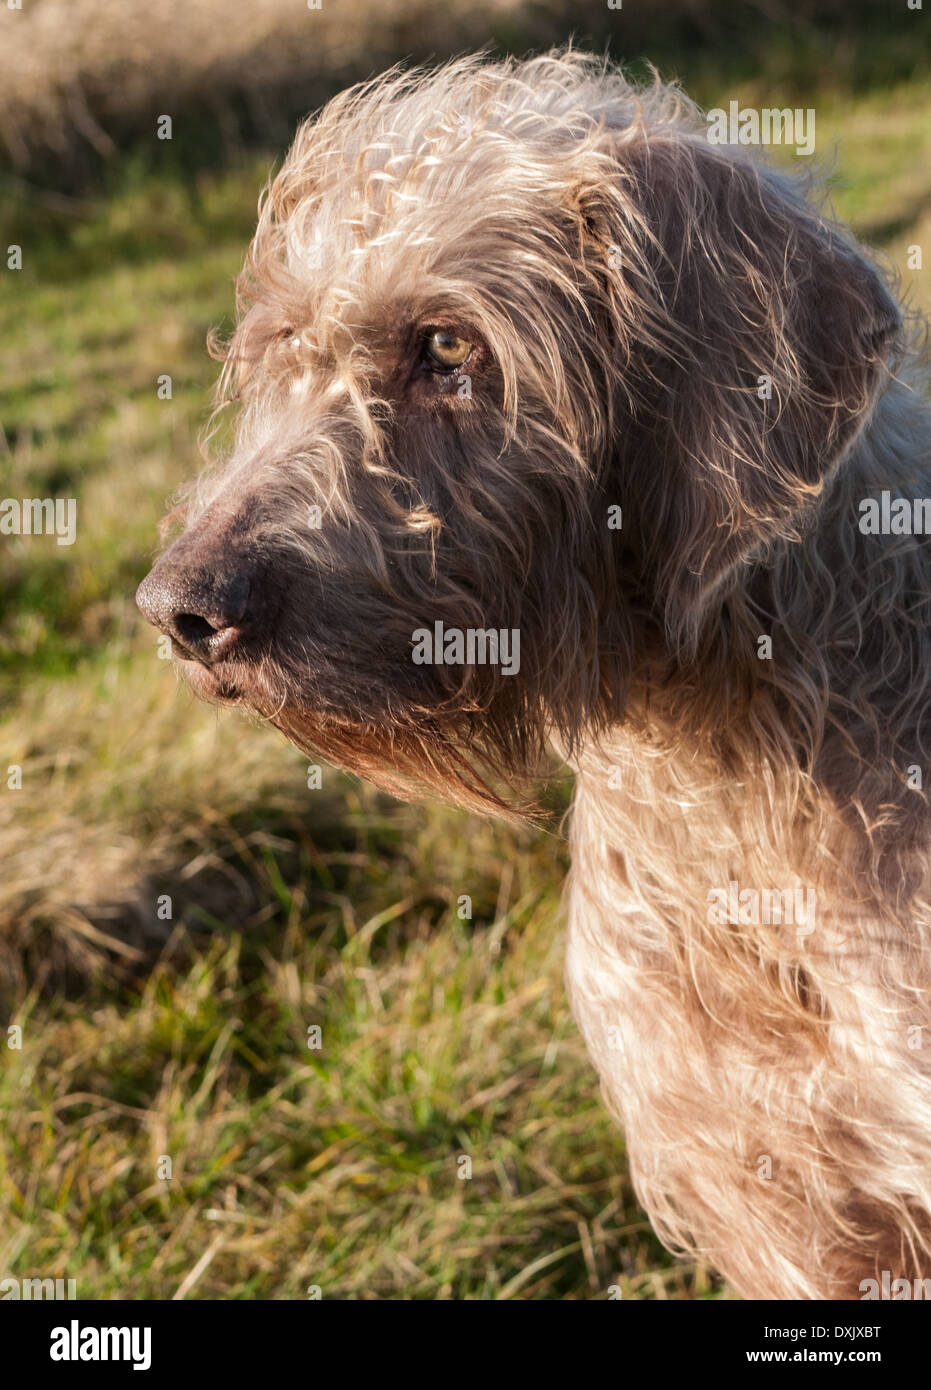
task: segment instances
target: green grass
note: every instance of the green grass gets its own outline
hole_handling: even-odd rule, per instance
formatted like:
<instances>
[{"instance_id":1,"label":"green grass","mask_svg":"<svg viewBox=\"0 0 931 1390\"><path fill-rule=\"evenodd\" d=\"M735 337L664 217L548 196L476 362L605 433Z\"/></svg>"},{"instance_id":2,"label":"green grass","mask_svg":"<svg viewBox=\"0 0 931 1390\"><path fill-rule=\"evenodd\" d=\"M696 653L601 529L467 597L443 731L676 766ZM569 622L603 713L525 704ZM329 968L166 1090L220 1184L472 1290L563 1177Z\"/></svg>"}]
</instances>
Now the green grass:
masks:
<instances>
[{"instance_id":1,"label":"green grass","mask_svg":"<svg viewBox=\"0 0 931 1390\"><path fill-rule=\"evenodd\" d=\"M2 1096L8 1110L0 1184L5 1208L3 1262L13 1270L64 1268L78 1276L79 1295L167 1298L176 1295L204 1249L212 1260L190 1292L198 1296L302 1298L313 1283L328 1297L592 1297L619 1281L626 1295L675 1293L707 1285L665 1265L623 1178L623 1145L603 1114L562 997L555 901L561 854L509 846L512 894L500 901L500 842L486 827L468 826L468 843L437 820L404 825L413 835L405 850L388 817L386 860L372 806L362 805L355 833L345 849L331 851L303 826L304 854L246 835L240 864L274 904L233 932L219 927L201 951L177 941L145 981L114 1000L60 1006L33 1036L34 1019L26 1018L26 1046L6 1062ZM476 917L462 925L449 906L450 887L472 891ZM160 1154L172 1157L171 1181L157 1179ZM322 1048L307 1050L307 1028L322 1027ZM470 1179L457 1177L464 1156L473 1164Z\"/></svg>"},{"instance_id":2,"label":"green grass","mask_svg":"<svg viewBox=\"0 0 931 1390\"><path fill-rule=\"evenodd\" d=\"M51 539L8 542L0 551L0 589L6 598L0 617L0 672L62 674L66 664L97 653L118 624L120 601L129 597L157 540L156 526L167 495L199 466L195 435L206 414L215 368L203 348L208 327L228 321L232 310L231 284L252 226L258 192L272 162L269 156L235 175L204 177L190 185L153 178L140 183L130 167L124 191L74 223L32 215L30 235L21 230L30 210L14 209L11 232L24 246L24 270L7 274L0 318L0 368L4 381L3 425L8 449L7 496L78 495L78 539L73 547L58 547ZM172 399L159 399L158 378L170 374Z\"/></svg>"},{"instance_id":3,"label":"green grass","mask_svg":"<svg viewBox=\"0 0 931 1390\"><path fill-rule=\"evenodd\" d=\"M616 1282L628 1298L722 1297L703 1269L676 1265L653 1238L632 1193L621 1137L608 1118L563 995L560 896L568 855L557 829L569 788L555 783L551 832L517 831L433 806L402 807L327 769L322 791L306 789L306 761L270 731L204 708L179 689L132 605L169 495L199 465L195 442L216 370L202 347L208 326L230 320L232 287L272 155L254 156L239 169L189 180L130 164L106 201L64 212L27 202L8 208L2 234L24 245L24 270L0 273L3 495L76 494L79 538L71 550L40 536L0 545L0 997L23 1034L22 1050L0 1047L0 1274L75 1276L80 1297L302 1298L316 1284L327 1298L599 1298ZM836 205L903 267L908 244L931 245L931 126L925 90L915 85L850 97L829 91L817 103L821 150L837 135ZM754 95L750 88L699 92L707 103ZM927 307L927 271L904 276ZM6 789L7 765L23 766L23 790ZM157 400L156 377L171 374L173 399ZM456 916L460 895L472 898L472 919ZM171 1180L159 1178L160 1155L172 1158ZM313 1025L322 1028L322 1048L306 1046Z\"/></svg>"}]
</instances>

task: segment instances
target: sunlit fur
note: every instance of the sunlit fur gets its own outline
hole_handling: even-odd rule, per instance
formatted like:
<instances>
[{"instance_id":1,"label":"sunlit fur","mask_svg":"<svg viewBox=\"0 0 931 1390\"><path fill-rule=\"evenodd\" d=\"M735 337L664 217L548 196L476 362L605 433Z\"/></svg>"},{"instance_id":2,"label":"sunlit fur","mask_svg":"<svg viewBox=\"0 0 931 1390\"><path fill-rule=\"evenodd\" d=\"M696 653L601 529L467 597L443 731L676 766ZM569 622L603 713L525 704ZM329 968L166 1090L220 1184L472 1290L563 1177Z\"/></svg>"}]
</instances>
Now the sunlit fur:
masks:
<instances>
[{"instance_id":1,"label":"sunlit fur","mask_svg":"<svg viewBox=\"0 0 931 1390\"><path fill-rule=\"evenodd\" d=\"M548 741L577 769L567 964L573 1005L610 1103L624 1123L638 1195L671 1246L702 1253L746 1296L856 1297L869 1276L931 1277L931 940L927 798L910 768L931 776L929 550L921 537L860 535L857 503L881 490L931 496L921 355L880 272L794 181L743 150L709 145L701 113L678 91L658 83L639 90L601 63L562 52L522 64L462 60L431 73L395 73L342 95L302 128L266 199L239 288L240 322L228 349L220 393L237 404L232 455L207 473L182 508L191 535L247 534L277 588L274 629L256 659L230 663L221 688L270 716L291 738L405 795L426 789L466 805L515 814ZM522 672L411 667L411 631L438 619L459 627L520 627ZM434 318L467 326L480 346L469 398L407 386L411 328ZM709 922L709 891L815 889L815 928ZM303 524L312 503L324 514L319 531ZM608 507L622 507L622 530L608 527Z\"/></svg>"}]
</instances>

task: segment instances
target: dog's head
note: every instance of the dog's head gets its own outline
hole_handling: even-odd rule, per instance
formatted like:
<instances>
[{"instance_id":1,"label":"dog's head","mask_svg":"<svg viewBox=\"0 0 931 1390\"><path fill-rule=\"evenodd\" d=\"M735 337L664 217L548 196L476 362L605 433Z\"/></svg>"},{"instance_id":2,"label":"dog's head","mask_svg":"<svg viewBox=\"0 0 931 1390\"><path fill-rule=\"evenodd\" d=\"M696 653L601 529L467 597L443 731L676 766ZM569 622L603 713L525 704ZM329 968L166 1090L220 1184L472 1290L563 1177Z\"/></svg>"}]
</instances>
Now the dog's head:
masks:
<instances>
[{"instance_id":1,"label":"dog's head","mask_svg":"<svg viewBox=\"0 0 931 1390\"><path fill-rule=\"evenodd\" d=\"M869 264L776 175L740 152L709 145L699 113L678 92L658 85L641 92L591 59L563 54L516 65L461 61L430 75L396 73L340 96L302 128L266 199L239 286L240 321L227 350L221 392L237 406L236 448L189 492L181 512L187 527L141 585L138 600L147 617L171 636L175 653L198 695L245 702L279 725L292 739L397 790L417 784L472 803L498 804L480 769L507 777L529 770L554 730L566 745L619 719L643 664L693 648L710 607L769 540L791 535L864 421L897 325L896 308Z\"/></svg>"}]
</instances>

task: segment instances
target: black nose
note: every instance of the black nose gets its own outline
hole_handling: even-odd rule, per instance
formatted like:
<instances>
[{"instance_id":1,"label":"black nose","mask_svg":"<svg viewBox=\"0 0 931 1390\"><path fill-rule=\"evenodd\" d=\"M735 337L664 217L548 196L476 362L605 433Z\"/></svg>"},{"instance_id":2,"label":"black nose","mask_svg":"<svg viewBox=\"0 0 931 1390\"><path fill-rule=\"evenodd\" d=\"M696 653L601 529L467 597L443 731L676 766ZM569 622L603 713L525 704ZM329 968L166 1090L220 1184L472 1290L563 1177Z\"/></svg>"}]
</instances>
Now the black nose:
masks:
<instances>
[{"instance_id":1,"label":"black nose","mask_svg":"<svg viewBox=\"0 0 931 1390\"><path fill-rule=\"evenodd\" d=\"M252 625L252 604L254 577L251 566L245 557L224 557L221 565L210 568L187 558L182 540L163 556L138 588L135 601L147 619L170 637L182 654L209 665L233 655Z\"/></svg>"}]
</instances>

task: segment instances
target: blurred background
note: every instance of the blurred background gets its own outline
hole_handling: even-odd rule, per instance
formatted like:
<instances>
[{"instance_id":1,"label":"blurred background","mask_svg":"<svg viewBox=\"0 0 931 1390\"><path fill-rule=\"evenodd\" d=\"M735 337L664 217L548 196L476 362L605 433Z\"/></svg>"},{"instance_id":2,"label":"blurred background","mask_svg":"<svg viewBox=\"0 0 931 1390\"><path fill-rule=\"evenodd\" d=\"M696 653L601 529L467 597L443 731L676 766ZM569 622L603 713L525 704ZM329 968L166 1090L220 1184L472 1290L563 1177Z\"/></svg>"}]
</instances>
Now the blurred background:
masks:
<instances>
[{"instance_id":1,"label":"blurred background","mask_svg":"<svg viewBox=\"0 0 931 1390\"><path fill-rule=\"evenodd\" d=\"M587 0L477 0L453 8L422 0L324 0L316 11L301 0L163 0L156 8L117 0L28 0L0 14L0 497L77 497L77 542L0 535L0 1277L75 1277L79 1298L303 1298L313 1284L328 1298L604 1299L613 1284L630 1300L728 1296L704 1268L673 1262L654 1239L630 1189L622 1137L608 1119L563 994L560 895L568 858L559 819L572 791L564 777L549 787L550 828L523 832L434 806L404 807L325 767L320 789L308 788L307 762L271 731L199 705L180 687L132 603L171 493L200 466L197 446L217 369L204 350L209 327L230 328L233 282L253 227L257 198L299 119L345 85L402 59L436 60L474 47L523 54L566 39L680 81L703 105L812 106L838 212L901 273L909 302L931 308L929 277L908 247L931 257L931 106L927 79L931 17L902 0L664 0L626 0L618 10ZM156 140L157 117L172 116L172 141ZM158 399L160 375L171 375L172 399ZM7 268L12 245L22 246L22 269Z\"/></svg>"}]
</instances>

